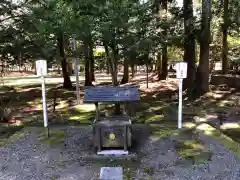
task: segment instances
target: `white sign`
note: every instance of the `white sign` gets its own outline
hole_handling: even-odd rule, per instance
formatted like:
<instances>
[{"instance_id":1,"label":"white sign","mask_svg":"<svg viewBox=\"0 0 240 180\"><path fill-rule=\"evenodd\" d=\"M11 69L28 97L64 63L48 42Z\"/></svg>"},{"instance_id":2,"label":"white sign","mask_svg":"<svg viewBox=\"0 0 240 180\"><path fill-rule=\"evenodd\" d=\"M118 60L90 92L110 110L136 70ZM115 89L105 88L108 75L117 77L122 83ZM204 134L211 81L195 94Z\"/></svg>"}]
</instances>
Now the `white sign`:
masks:
<instances>
[{"instance_id":1,"label":"white sign","mask_svg":"<svg viewBox=\"0 0 240 180\"><path fill-rule=\"evenodd\" d=\"M218 71L222 70L222 63L220 62L216 62L214 68L214 70Z\"/></svg>"},{"instance_id":2,"label":"white sign","mask_svg":"<svg viewBox=\"0 0 240 180\"><path fill-rule=\"evenodd\" d=\"M176 67L176 76L178 79L182 79L187 78L187 63L185 62L179 62L178 64L177 62L175 69Z\"/></svg>"},{"instance_id":3,"label":"white sign","mask_svg":"<svg viewBox=\"0 0 240 180\"><path fill-rule=\"evenodd\" d=\"M37 60L36 63L36 71L38 76L42 76L47 75L47 61L45 60Z\"/></svg>"}]
</instances>

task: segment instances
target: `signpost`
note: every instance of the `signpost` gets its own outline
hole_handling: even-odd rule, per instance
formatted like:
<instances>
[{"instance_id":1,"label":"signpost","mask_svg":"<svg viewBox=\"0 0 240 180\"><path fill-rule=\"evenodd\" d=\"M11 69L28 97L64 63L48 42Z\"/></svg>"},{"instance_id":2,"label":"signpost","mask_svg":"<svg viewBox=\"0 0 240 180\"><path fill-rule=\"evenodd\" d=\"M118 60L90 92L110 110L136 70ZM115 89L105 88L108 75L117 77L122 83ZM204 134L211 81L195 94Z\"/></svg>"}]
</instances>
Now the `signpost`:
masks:
<instances>
[{"instance_id":1,"label":"signpost","mask_svg":"<svg viewBox=\"0 0 240 180\"><path fill-rule=\"evenodd\" d=\"M74 37L73 42L73 50L75 54L74 64L74 68L76 79L76 90L77 100L77 104L80 104L80 97L79 86L79 82L78 67L78 58L76 54L76 40Z\"/></svg>"},{"instance_id":2,"label":"signpost","mask_svg":"<svg viewBox=\"0 0 240 180\"><path fill-rule=\"evenodd\" d=\"M179 98L178 115L178 127L179 129L182 128L182 93L183 79L187 77L187 63L185 62L181 62L177 63L175 68L176 70L176 77L179 81Z\"/></svg>"},{"instance_id":3,"label":"signpost","mask_svg":"<svg viewBox=\"0 0 240 180\"><path fill-rule=\"evenodd\" d=\"M36 66L37 76L41 76L42 90L42 101L43 113L44 123L44 127L47 128L47 134L49 137L48 121L47 108L46 99L46 95L45 80L44 76L47 75L47 64L46 60L37 60L36 62Z\"/></svg>"}]
</instances>

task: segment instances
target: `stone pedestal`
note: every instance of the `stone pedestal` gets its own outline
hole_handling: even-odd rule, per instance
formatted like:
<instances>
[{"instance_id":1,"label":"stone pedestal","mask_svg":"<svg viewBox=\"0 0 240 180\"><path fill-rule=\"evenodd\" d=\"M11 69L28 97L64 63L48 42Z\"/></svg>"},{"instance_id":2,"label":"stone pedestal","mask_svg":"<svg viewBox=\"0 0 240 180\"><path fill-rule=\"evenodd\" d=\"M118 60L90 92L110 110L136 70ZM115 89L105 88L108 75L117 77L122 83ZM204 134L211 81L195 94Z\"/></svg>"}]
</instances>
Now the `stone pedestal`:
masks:
<instances>
[{"instance_id":1,"label":"stone pedestal","mask_svg":"<svg viewBox=\"0 0 240 180\"><path fill-rule=\"evenodd\" d=\"M131 120L126 117L120 116L117 116L113 117L108 117L100 118L100 121L96 121L93 127L94 144L97 149L98 152L104 149L122 149L126 151L130 148L132 143L131 140L132 133L131 130Z\"/></svg>"}]
</instances>

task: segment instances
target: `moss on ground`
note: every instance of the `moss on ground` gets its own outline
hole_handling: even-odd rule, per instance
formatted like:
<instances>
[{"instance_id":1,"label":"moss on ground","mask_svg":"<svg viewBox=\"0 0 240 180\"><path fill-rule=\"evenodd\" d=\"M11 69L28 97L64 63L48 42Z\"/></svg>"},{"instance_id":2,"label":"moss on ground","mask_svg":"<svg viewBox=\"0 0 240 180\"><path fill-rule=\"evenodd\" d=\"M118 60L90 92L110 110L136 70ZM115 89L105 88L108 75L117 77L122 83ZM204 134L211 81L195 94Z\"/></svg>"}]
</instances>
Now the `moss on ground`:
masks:
<instances>
[{"instance_id":1,"label":"moss on ground","mask_svg":"<svg viewBox=\"0 0 240 180\"><path fill-rule=\"evenodd\" d=\"M0 135L0 147L2 147L15 142L16 141L24 137L26 133L27 129L22 129L25 127L22 125L18 126L11 126L3 128L1 128Z\"/></svg>"},{"instance_id":2,"label":"moss on ground","mask_svg":"<svg viewBox=\"0 0 240 180\"><path fill-rule=\"evenodd\" d=\"M51 130L49 133L49 138L47 133L48 133L45 129L41 128L42 130L38 135L38 140L42 141L41 142L51 146L53 146L64 142L65 134L65 132L60 130Z\"/></svg>"},{"instance_id":3,"label":"moss on ground","mask_svg":"<svg viewBox=\"0 0 240 180\"><path fill-rule=\"evenodd\" d=\"M181 158L187 159L192 161L194 163L192 164L197 164L204 163L210 160L211 160L211 156L212 152L210 152L206 146L200 141L198 140L183 140L181 141L177 141L175 144L175 148Z\"/></svg>"},{"instance_id":4,"label":"moss on ground","mask_svg":"<svg viewBox=\"0 0 240 180\"><path fill-rule=\"evenodd\" d=\"M135 180L135 169L133 168L124 168L123 171L123 179L126 180Z\"/></svg>"},{"instance_id":5,"label":"moss on ground","mask_svg":"<svg viewBox=\"0 0 240 180\"><path fill-rule=\"evenodd\" d=\"M224 134L224 133L208 124L202 124L196 128L204 132L204 134L213 138L222 144L227 148L233 152L236 156L240 158L240 144Z\"/></svg>"}]
</instances>

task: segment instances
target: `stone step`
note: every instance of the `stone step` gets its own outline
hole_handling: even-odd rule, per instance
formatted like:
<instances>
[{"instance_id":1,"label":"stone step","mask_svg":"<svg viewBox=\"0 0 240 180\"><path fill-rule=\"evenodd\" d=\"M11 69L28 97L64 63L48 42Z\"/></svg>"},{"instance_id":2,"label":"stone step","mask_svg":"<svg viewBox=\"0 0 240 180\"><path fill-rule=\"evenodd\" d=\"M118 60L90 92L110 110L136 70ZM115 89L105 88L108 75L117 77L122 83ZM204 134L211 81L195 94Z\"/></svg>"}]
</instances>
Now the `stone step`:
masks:
<instances>
[{"instance_id":1,"label":"stone step","mask_svg":"<svg viewBox=\"0 0 240 180\"><path fill-rule=\"evenodd\" d=\"M123 180L123 168L121 167L102 167L100 171L100 180Z\"/></svg>"}]
</instances>

